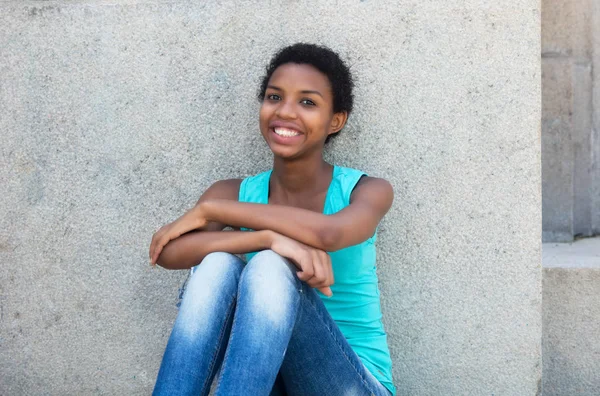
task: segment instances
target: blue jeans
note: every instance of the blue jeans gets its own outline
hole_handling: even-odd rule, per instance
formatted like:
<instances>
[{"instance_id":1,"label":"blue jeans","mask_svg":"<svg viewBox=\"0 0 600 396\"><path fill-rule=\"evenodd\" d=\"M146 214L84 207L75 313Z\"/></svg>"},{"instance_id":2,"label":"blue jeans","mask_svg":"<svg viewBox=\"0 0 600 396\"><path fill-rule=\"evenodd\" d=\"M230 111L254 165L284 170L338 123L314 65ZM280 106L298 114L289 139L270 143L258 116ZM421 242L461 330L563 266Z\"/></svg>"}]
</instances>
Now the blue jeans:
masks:
<instances>
[{"instance_id":1,"label":"blue jeans","mask_svg":"<svg viewBox=\"0 0 600 396\"><path fill-rule=\"evenodd\" d=\"M390 392L368 371L354 352L327 311L316 292L296 276L297 267L270 249L257 253L247 264L231 253L210 253L195 269L188 282L180 309L165 351L153 395L207 395L216 374L220 371L215 393L219 396L252 395L364 395L389 396Z\"/></svg>"}]
</instances>

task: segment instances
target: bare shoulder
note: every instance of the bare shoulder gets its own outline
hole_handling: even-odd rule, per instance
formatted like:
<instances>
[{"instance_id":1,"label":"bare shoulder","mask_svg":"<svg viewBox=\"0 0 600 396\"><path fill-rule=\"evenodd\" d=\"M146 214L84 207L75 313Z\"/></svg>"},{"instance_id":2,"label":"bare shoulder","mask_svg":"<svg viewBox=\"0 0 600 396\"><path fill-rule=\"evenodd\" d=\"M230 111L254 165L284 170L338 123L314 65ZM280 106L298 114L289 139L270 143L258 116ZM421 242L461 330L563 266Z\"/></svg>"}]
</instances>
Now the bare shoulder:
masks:
<instances>
[{"instance_id":1,"label":"bare shoulder","mask_svg":"<svg viewBox=\"0 0 600 396\"><path fill-rule=\"evenodd\" d=\"M213 199L238 200L239 190L242 179L226 179L224 180L220 180L212 184L201 196L198 201L198 203L208 200ZM219 222L211 222L205 227L204 231L220 231L227 227L227 225ZM231 227L235 230L240 230L236 227Z\"/></svg>"},{"instance_id":2,"label":"bare shoulder","mask_svg":"<svg viewBox=\"0 0 600 396\"><path fill-rule=\"evenodd\" d=\"M390 182L382 178L363 176L356 185L351 195L350 200L351 203L360 202L364 202L366 201L375 205L390 208L394 195L393 188Z\"/></svg>"},{"instance_id":3,"label":"bare shoulder","mask_svg":"<svg viewBox=\"0 0 600 396\"><path fill-rule=\"evenodd\" d=\"M240 186L243 179L225 179L214 182L201 196L198 202L209 199L217 199L238 200Z\"/></svg>"}]
</instances>

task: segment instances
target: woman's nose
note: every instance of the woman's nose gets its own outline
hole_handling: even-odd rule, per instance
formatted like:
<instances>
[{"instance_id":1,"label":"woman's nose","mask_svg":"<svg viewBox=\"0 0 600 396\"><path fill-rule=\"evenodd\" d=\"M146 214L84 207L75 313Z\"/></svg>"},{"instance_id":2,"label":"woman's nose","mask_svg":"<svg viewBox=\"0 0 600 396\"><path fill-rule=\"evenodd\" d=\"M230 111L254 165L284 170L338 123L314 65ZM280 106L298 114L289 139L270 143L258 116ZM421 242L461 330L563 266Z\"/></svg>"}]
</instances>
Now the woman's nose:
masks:
<instances>
[{"instance_id":1,"label":"woman's nose","mask_svg":"<svg viewBox=\"0 0 600 396\"><path fill-rule=\"evenodd\" d=\"M276 113L276 115L282 118L296 118L296 112L295 107L293 102L289 101L282 101L277 108Z\"/></svg>"}]
</instances>

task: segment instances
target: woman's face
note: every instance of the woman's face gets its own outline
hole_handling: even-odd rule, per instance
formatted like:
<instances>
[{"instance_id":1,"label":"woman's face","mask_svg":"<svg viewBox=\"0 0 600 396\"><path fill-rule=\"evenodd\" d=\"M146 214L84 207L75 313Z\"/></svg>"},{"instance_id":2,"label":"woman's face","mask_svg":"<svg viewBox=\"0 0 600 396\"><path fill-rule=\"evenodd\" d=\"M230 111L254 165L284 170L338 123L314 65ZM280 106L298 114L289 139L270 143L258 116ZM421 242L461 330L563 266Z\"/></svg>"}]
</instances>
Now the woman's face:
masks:
<instances>
[{"instance_id":1,"label":"woman's face","mask_svg":"<svg viewBox=\"0 0 600 396\"><path fill-rule=\"evenodd\" d=\"M296 158L323 148L325 140L329 134L337 132L343 127L346 119L346 113L333 113L333 99L329 80L326 75L309 65L289 63L279 66L273 73L268 83L260 111L260 129L265 140L275 155L285 158Z\"/></svg>"}]
</instances>

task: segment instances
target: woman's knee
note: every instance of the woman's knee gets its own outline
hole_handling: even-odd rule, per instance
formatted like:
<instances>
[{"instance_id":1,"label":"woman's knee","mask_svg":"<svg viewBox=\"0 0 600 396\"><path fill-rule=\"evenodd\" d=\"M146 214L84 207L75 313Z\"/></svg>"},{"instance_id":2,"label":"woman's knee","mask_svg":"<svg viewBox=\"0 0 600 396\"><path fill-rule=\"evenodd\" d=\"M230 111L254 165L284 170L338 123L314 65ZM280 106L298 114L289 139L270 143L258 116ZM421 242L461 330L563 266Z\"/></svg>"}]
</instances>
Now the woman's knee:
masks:
<instances>
[{"instance_id":1,"label":"woman's knee","mask_svg":"<svg viewBox=\"0 0 600 396\"><path fill-rule=\"evenodd\" d=\"M301 285L296 276L295 266L288 260L271 250L265 250L256 254L247 264L242 273L238 289L238 299L247 299L249 306L255 313L263 315L273 322L278 322L287 315L287 313L297 305L298 294L301 290Z\"/></svg>"},{"instance_id":2,"label":"woman's knee","mask_svg":"<svg viewBox=\"0 0 600 396\"><path fill-rule=\"evenodd\" d=\"M297 280L296 275L297 268L287 259L272 250L264 250L259 252L248 262L243 271L242 278L246 281L257 283L258 287L266 283L269 284L283 279L290 283L295 284Z\"/></svg>"},{"instance_id":3,"label":"woman's knee","mask_svg":"<svg viewBox=\"0 0 600 396\"><path fill-rule=\"evenodd\" d=\"M215 252L207 255L200 264L193 268L186 289L185 299L188 294L196 300L206 294L217 295L224 292L230 294L235 294L236 292L239 280L244 267L244 262L239 258L233 254L222 252Z\"/></svg>"},{"instance_id":4,"label":"woman's knee","mask_svg":"<svg viewBox=\"0 0 600 396\"><path fill-rule=\"evenodd\" d=\"M190 339L194 339L208 332L211 324L226 316L236 298L238 284L243 268L243 261L235 256L227 253L211 253L198 265L188 279L176 324L177 333Z\"/></svg>"}]
</instances>

